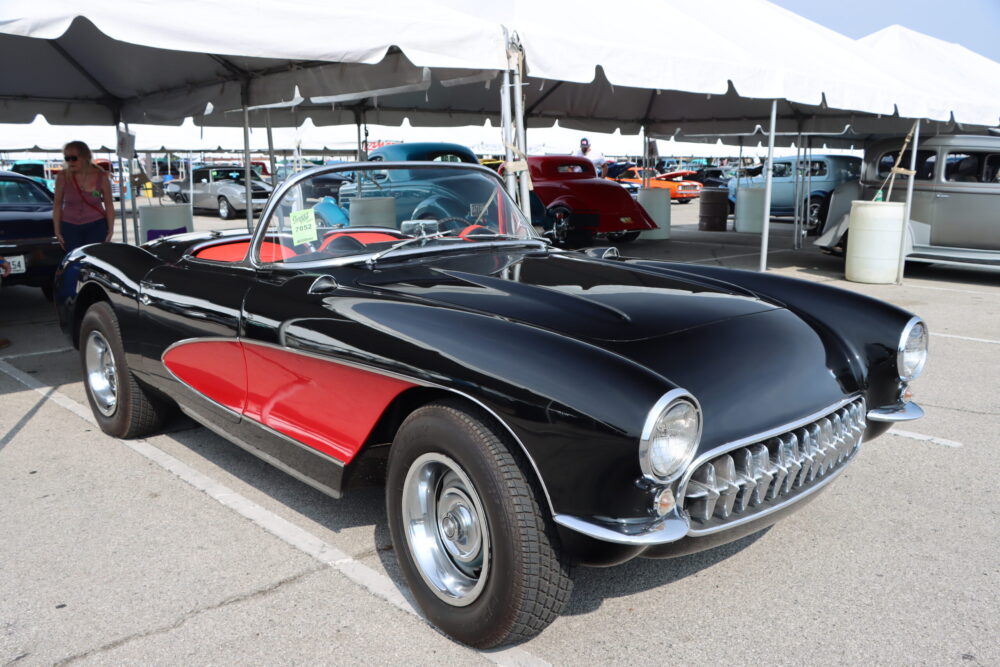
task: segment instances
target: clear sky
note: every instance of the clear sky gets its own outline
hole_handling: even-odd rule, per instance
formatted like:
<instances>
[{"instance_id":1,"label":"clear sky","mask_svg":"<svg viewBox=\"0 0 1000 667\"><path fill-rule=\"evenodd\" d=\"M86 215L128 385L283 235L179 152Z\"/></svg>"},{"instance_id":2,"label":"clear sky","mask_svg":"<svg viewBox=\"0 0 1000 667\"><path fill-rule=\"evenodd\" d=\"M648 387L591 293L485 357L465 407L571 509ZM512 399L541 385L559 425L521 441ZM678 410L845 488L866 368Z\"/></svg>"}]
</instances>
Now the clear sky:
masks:
<instances>
[{"instance_id":1,"label":"clear sky","mask_svg":"<svg viewBox=\"0 0 1000 667\"><path fill-rule=\"evenodd\" d=\"M769 0L774 3L853 39L857 39L891 25L896 24L948 41L956 43L1000 63L1000 0Z\"/></svg>"}]
</instances>

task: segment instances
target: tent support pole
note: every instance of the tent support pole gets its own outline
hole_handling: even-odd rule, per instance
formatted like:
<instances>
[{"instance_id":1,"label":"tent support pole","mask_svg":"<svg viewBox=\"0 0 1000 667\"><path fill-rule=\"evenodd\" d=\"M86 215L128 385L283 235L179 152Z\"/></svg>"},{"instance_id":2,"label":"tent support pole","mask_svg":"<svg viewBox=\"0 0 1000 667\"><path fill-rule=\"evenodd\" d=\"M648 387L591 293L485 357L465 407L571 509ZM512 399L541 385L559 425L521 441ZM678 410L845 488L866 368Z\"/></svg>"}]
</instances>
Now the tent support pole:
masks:
<instances>
[{"instance_id":1,"label":"tent support pole","mask_svg":"<svg viewBox=\"0 0 1000 667\"><path fill-rule=\"evenodd\" d=\"M269 113L269 110L266 110L265 116L267 140L268 146L269 163L271 174L271 181L272 189L276 188L277 184L275 181L277 177L276 168L276 163L274 150L272 130Z\"/></svg>"},{"instance_id":2,"label":"tent support pole","mask_svg":"<svg viewBox=\"0 0 1000 667\"><path fill-rule=\"evenodd\" d=\"M356 160L358 162L364 161L362 138L362 122L360 110L355 109L354 113L357 137Z\"/></svg>"},{"instance_id":3,"label":"tent support pole","mask_svg":"<svg viewBox=\"0 0 1000 667\"><path fill-rule=\"evenodd\" d=\"M131 182L130 185L132 221L134 238L137 245L142 244L139 233L138 214L137 200L138 194L138 189L131 190ZM135 173L132 153L129 156L129 167L130 181L132 180L131 175ZM127 121L124 124L125 133L129 135L129 127ZM123 235L125 230L123 224ZM134 145L132 152L134 155Z\"/></svg>"},{"instance_id":4,"label":"tent support pole","mask_svg":"<svg viewBox=\"0 0 1000 667\"><path fill-rule=\"evenodd\" d=\"M248 92L247 83L243 83L243 129L244 151L245 189L245 202L246 224L248 231L253 232L253 217L252 188L251 184L252 174L250 155L249 132L249 121Z\"/></svg>"},{"instance_id":5,"label":"tent support pole","mask_svg":"<svg viewBox=\"0 0 1000 667\"><path fill-rule=\"evenodd\" d=\"M511 198L517 200L516 174L508 167L514 158L511 146L513 145L512 130L510 92L510 70L506 68L503 72L503 82L501 88L501 123L502 141L505 153L505 163L504 174L507 191Z\"/></svg>"},{"instance_id":6,"label":"tent support pole","mask_svg":"<svg viewBox=\"0 0 1000 667\"><path fill-rule=\"evenodd\" d=\"M116 134L118 134L118 165L119 187L119 201L123 243L128 243L127 221L126 214L125 196L128 185L124 173L124 156L120 153L123 146L121 135L121 127L123 120L120 110L116 127Z\"/></svg>"},{"instance_id":7,"label":"tent support pole","mask_svg":"<svg viewBox=\"0 0 1000 667\"><path fill-rule=\"evenodd\" d=\"M794 166L794 184L793 188L794 204L793 239L792 249L798 249L798 242L801 225L801 204L802 192L801 155L802 151L801 140L801 133L796 136L796 156Z\"/></svg>"},{"instance_id":8,"label":"tent support pole","mask_svg":"<svg viewBox=\"0 0 1000 667\"><path fill-rule=\"evenodd\" d=\"M514 85L513 90L514 110L517 135L517 145L523 157L527 156L525 120L523 105L522 78L521 74L523 59L523 52L515 37L515 49L516 65L513 80ZM530 189L529 184L529 171L519 172L521 209L529 220L531 220Z\"/></svg>"},{"instance_id":9,"label":"tent support pole","mask_svg":"<svg viewBox=\"0 0 1000 667\"><path fill-rule=\"evenodd\" d=\"M767 270L767 257L769 238L770 212L772 188L774 140L775 134L777 99L772 100L768 138L768 152L767 156L763 210L764 219L762 229L759 271L763 272Z\"/></svg>"},{"instance_id":10,"label":"tent support pole","mask_svg":"<svg viewBox=\"0 0 1000 667\"><path fill-rule=\"evenodd\" d=\"M812 135L806 137L806 169L805 173L806 181L806 216L805 218L807 227L811 222L810 215L812 191L811 179L813 163L812 158ZM817 212L817 230L813 233L820 234L820 229L819 212ZM804 234L799 238L804 238ZM800 249L802 244L800 239Z\"/></svg>"},{"instance_id":11,"label":"tent support pole","mask_svg":"<svg viewBox=\"0 0 1000 667\"><path fill-rule=\"evenodd\" d=\"M920 120L916 119L914 123L913 134L913 141L911 146L910 169L913 173L908 177L904 211L904 217L901 228L899 248L899 258L897 270L896 284L902 285L905 263L905 242L910 223L913 191L914 186L920 128Z\"/></svg>"}]
</instances>

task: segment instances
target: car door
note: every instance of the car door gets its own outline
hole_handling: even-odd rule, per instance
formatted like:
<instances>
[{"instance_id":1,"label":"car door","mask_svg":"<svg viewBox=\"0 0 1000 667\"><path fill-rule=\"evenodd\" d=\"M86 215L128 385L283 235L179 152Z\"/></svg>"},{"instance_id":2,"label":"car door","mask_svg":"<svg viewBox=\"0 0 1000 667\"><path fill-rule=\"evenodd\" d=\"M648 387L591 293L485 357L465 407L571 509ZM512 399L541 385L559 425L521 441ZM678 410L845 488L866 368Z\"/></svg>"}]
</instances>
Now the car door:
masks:
<instances>
[{"instance_id":1,"label":"car door","mask_svg":"<svg viewBox=\"0 0 1000 667\"><path fill-rule=\"evenodd\" d=\"M997 172L1000 165L1000 154L989 150L955 147L950 147L945 150L940 163L944 168L939 170L933 194L934 216L930 242L934 246L991 250L1000 250L1000 183L997 179Z\"/></svg>"},{"instance_id":2,"label":"car door","mask_svg":"<svg viewBox=\"0 0 1000 667\"><path fill-rule=\"evenodd\" d=\"M242 303L256 276L254 269L241 263L203 260L188 255L179 262L157 266L140 283L140 324L146 333L141 351L142 363L150 382L177 397L182 409L193 411L212 422L222 424L239 422L245 401L246 378L239 338L241 330Z\"/></svg>"},{"instance_id":3,"label":"car door","mask_svg":"<svg viewBox=\"0 0 1000 667\"><path fill-rule=\"evenodd\" d=\"M794 169L793 161L775 161L772 182L772 195L771 206L772 214L785 213L791 213L794 209L794 194L795 180L793 175Z\"/></svg>"},{"instance_id":4,"label":"car door","mask_svg":"<svg viewBox=\"0 0 1000 667\"><path fill-rule=\"evenodd\" d=\"M192 190L194 207L199 208L211 207L214 204L210 203L209 191L210 185L210 177L208 169L198 169L193 171L193 177L194 181Z\"/></svg>"}]
</instances>

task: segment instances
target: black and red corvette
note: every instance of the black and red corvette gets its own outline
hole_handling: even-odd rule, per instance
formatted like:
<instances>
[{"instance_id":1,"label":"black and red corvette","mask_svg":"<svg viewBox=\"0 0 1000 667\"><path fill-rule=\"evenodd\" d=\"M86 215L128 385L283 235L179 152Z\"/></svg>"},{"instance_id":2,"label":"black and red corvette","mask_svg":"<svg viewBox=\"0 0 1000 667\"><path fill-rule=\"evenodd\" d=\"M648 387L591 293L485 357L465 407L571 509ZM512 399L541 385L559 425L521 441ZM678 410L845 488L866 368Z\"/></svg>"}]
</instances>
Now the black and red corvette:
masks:
<instances>
[{"instance_id":1,"label":"black and red corvette","mask_svg":"<svg viewBox=\"0 0 1000 667\"><path fill-rule=\"evenodd\" d=\"M923 370L928 333L921 319L888 304L835 288L767 274L621 258L607 249L570 252L550 248L510 200L495 172L462 163L379 163L312 169L288 180L271 196L256 232L195 233L161 239L142 246L98 243L75 252L64 262L56 287L62 325L80 350L88 397L101 428L117 437L136 437L155 430L173 407L292 475L334 497L381 472L385 482L390 531L405 579L428 618L455 639L481 648L522 640L539 632L559 614L570 596L574 565L613 565L637 556L666 557L702 550L763 529L816 495L856 457L862 442L923 413L909 398L908 384ZM347 177L335 196L310 199L309 179L339 171Z\"/></svg>"}]
</instances>

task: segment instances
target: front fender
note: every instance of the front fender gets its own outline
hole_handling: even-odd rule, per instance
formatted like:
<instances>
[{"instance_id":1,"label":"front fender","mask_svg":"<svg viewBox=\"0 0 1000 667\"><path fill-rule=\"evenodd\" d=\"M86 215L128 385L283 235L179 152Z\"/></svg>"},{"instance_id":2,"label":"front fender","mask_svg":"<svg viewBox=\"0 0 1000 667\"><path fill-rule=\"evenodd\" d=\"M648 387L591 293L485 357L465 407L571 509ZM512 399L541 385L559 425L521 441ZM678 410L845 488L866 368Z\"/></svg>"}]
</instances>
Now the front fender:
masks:
<instances>
[{"instance_id":1,"label":"front fender","mask_svg":"<svg viewBox=\"0 0 1000 667\"><path fill-rule=\"evenodd\" d=\"M896 404L901 387L896 366L897 348L903 329L914 314L886 302L836 287L773 274L697 265L671 265L666 263L636 260L635 264L668 272L699 276L728 283L752 291L762 298L789 309L819 332L828 343L841 351L860 387L864 389L869 407L875 407Z\"/></svg>"},{"instance_id":2,"label":"front fender","mask_svg":"<svg viewBox=\"0 0 1000 667\"><path fill-rule=\"evenodd\" d=\"M333 317L298 320L283 326L280 343L289 348L320 354L406 378L416 383L447 389L475 399L499 417L523 445L538 474L554 512L582 516L644 516L649 508L648 492L636 486L642 476L638 456L638 442L648 412L665 393L676 387L669 380L626 358L565 336L492 316L422 304L373 299L334 297L326 300Z\"/></svg>"}]
</instances>

